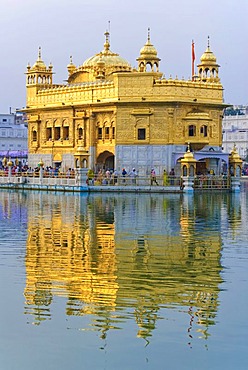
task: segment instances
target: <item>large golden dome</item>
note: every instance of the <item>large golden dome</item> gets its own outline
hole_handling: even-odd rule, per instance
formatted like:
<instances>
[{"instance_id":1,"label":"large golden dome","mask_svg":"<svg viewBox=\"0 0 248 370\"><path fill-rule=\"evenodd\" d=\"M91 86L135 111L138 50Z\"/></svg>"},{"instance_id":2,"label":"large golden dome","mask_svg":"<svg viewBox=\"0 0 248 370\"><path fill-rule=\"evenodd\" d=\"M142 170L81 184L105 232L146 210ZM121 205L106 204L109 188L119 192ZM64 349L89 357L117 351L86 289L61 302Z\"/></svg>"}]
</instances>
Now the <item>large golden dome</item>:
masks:
<instances>
[{"instance_id":1,"label":"large golden dome","mask_svg":"<svg viewBox=\"0 0 248 370\"><path fill-rule=\"evenodd\" d=\"M118 54L117 53L113 53L110 49L109 36L109 32L107 31L105 32L106 40L104 44L104 49L99 53L89 58L83 63L82 68L86 70L88 69L97 68L99 63L103 63L106 69L107 74L112 73L110 72L125 71L131 71L131 65L123 58Z\"/></svg>"}]
</instances>

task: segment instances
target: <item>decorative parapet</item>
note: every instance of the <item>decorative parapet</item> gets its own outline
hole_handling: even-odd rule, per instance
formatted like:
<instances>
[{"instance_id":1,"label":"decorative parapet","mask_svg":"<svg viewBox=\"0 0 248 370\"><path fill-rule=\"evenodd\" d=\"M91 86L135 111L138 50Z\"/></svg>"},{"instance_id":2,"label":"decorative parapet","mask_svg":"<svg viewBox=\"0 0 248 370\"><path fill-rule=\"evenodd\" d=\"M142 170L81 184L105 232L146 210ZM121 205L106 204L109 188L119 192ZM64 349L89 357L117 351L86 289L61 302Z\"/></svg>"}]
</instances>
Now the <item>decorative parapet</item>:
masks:
<instances>
[{"instance_id":1,"label":"decorative parapet","mask_svg":"<svg viewBox=\"0 0 248 370\"><path fill-rule=\"evenodd\" d=\"M143 74L135 72L126 74L122 73L117 74L112 80L105 80L64 85L52 85L43 89L39 90L37 94L33 97L28 97L27 106L32 107L40 107L64 105L88 104L102 102L117 101L128 102L156 100L158 102L169 102L174 101L181 102L204 103L223 104L223 88L221 83L196 81L186 80L158 78L152 74L145 73Z\"/></svg>"},{"instance_id":2,"label":"decorative parapet","mask_svg":"<svg viewBox=\"0 0 248 370\"><path fill-rule=\"evenodd\" d=\"M211 101L215 103L223 103L223 88L221 83L209 82L186 80L182 79L182 80L177 79L173 80L172 78L168 79L162 78L154 81L155 92L159 88L159 93L162 99L165 95L166 96L173 100L176 99L177 101L190 99L194 102L207 102Z\"/></svg>"},{"instance_id":3,"label":"decorative parapet","mask_svg":"<svg viewBox=\"0 0 248 370\"><path fill-rule=\"evenodd\" d=\"M33 106L37 107L52 106L60 104L63 105L69 105L79 103L84 103L88 104L93 102L96 103L102 100L106 101L109 100L117 99L117 95L115 87L113 81L105 81L100 83L81 83L70 85L52 85L51 87L39 90L37 94L34 98L30 98L27 103L29 107Z\"/></svg>"}]
</instances>

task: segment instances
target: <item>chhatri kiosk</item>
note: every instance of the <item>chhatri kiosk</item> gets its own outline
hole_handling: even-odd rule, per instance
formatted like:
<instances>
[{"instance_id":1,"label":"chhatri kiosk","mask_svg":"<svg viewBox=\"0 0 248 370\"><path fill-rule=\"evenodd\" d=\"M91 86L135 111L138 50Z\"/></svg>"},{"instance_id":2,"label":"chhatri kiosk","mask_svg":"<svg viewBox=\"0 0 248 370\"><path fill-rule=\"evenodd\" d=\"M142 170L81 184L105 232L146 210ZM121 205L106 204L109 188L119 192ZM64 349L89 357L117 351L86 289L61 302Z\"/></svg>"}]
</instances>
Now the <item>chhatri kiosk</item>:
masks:
<instances>
[{"instance_id":1,"label":"chhatri kiosk","mask_svg":"<svg viewBox=\"0 0 248 370\"><path fill-rule=\"evenodd\" d=\"M160 60L156 49L151 42L150 31L148 31L147 41L140 51L135 69L131 64L117 53L110 51L110 33L105 31L105 40L102 51L85 60L81 65L76 66L71 59L67 68L68 74L66 83L53 83L53 66L44 64L39 48L38 58L33 66L28 65L26 73L26 87L27 95L26 108L28 123L28 145L29 153L28 162L31 167L36 167L42 157L45 166L60 167L64 173L69 168L87 168L95 172L106 169L121 171L123 167L128 171L135 167L140 176L147 176L153 167L158 175L162 175L164 169L168 172L172 167L179 176L181 171L180 162L188 148L188 142L196 160L196 173L206 173L212 169L216 175L228 166L228 154L222 153L222 112L226 106L223 101L223 89L219 76L219 66L208 42L207 49L202 55L195 75L188 80L169 77L169 71L165 71L165 76L159 69Z\"/></svg>"}]
</instances>

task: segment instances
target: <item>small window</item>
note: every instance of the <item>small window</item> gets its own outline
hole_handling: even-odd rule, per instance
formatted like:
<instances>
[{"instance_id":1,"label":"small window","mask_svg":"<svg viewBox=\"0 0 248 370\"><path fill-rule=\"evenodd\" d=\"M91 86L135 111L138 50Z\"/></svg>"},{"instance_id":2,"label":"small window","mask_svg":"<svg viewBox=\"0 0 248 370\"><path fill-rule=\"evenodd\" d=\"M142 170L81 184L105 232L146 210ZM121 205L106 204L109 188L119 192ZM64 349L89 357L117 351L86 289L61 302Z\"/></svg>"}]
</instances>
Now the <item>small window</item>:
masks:
<instances>
[{"instance_id":1,"label":"small window","mask_svg":"<svg viewBox=\"0 0 248 370\"><path fill-rule=\"evenodd\" d=\"M54 136L55 140L60 140L61 136L60 131L60 127L55 127L55 133L54 131L55 137Z\"/></svg>"},{"instance_id":2,"label":"small window","mask_svg":"<svg viewBox=\"0 0 248 370\"><path fill-rule=\"evenodd\" d=\"M139 128L138 131L138 140L145 140L146 138L146 129L142 128Z\"/></svg>"},{"instance_id":3,"label":"small window","mask_svg":"<svg viewBox=\"0 0 248 370\"><path fill-rule=\"evenodd\" d=\"M78 130L78 135L80 140L83 139L83 129L80 127Z\"/></svg>"},{"instance_id":4,"label":"small window","mask_svg":"<svg viewBox=\"0 0 248 370\"><path fill-rule=\"evenodd\" d=\"M112 127L112 139L115 139L115 127Z\"/></svg>"},{"instance_id":5,"label":"small window","mask_svg":"<svg viewBox=\"0 0 248 370\"><path fill-rule=\"evenodd\" d=\"M98 128L98 139L102 139L102 128Z\"/></svg>"},{"instance_id":6,"label":"small window","mask_svg":"<svg viewBox=\"0 0 248 370\"><path fill-rule=\"evenodd\" d=\"M207 136L207 127L208 126L205 125L201 126L200 131L201 135L205 137Z\"/></svg>"},{"instance_id":7,"label":"small window","mask_svg":"<svg viewBox=\"0 0 248 370\"><path fill-rule=\"evenodd\" d=\"M188 136L196 136L196 126L194 125L190 125L188 129Z\"/></svg>"},{"instance_id":8,"label":"small window","mask_svg":"<svg viewBox=\"0 0 248 370\"><path fill-rule=\"evenodd\" d=\"M68 140L69 138L69 127L67 126L63 128L63 138L64 140Z\"/></svg>"},{"instance_id":9,"label":"small window","mask_svg":"<svg viewBox=\"0 0 248 370\"><path fill-rule=\"evenodd\" d=\"M37 131L33 131L32 134L32 140L36 142L37 140Z\"/></svg>"},{"instance_id":10,"label":"small window","mask_svg":"<svg viewBox=\"0 0 248 370\"><path fill-rule=\"evenodd\" d=\"M52 140L52 129L51 128L47 128L46 131L46 137L47 141Z\"/></svg>"},{"instance_id":11,"label":"small window","mask_svg":"<svg viewBox=\"0 0 248 370\"><path fill-rule=\"evenodd\" d=\"M109 127L105 127L105 139L109 139L109 134L110 130Z\"/></svg>"}]
</instances>

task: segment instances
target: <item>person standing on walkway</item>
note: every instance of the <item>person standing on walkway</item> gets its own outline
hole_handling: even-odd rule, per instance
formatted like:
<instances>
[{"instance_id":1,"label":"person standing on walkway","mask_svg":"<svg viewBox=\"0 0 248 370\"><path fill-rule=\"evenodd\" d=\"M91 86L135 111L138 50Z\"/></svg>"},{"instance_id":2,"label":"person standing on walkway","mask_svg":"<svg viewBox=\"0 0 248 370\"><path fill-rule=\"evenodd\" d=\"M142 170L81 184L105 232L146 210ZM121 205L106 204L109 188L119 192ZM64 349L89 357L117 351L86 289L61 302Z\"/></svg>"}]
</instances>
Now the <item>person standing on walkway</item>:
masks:
<instances>
[{"instance_id":1,"label":"person standing on walkway","mask_svg":"<svg viewBox=\"0 0 248 370\"><path fill-rule=\"evenodd\" d=\"M163 186L168 186L169 184L167 171L164 169L163 174Z\"/></svg>"},{"instance_id":2,"label":"person standing on walkway","mask_svg":"<svg viewBox=\"0 0 248 370\"><path fill-rule=\"evenodd\" d=\"M127 174L127 172L124 167L122 170L123 184L125 184L125 178Z\"/></svg>"},{"instance_id":3,"label":"person standing on walkway","mask_svg":"<svg viewBox=\"0 0 248 370\"><path fill-rule=\"evenodd\" d=\"M174 185L175 181L175 172L173 167L169 173L170 183L172 185Z\"/></svg>"},{"instance_id":4,"label":"person standing on walkway","mask_svg":"<svg viewBox=\"0 0 248 370\"><path fill-rule=\"evenodd\" d=\"M156 179L156 174L155 169L152 169L151 172L151 184L152 186L154 182L157 186L159 185Z\"/></svg>"},{"instance_id":5,"label":"person standing on walkway","mask_svg":"<svg viewBox=\"0 0 248 370\"><path fill-rule=\"evenodd\" d=\"M136 184L136 180L137 174L135 168L133 168L133 169L130 173L129 175L132 179L132 184L135 185Z\"/></svg>"}]
</instances>

